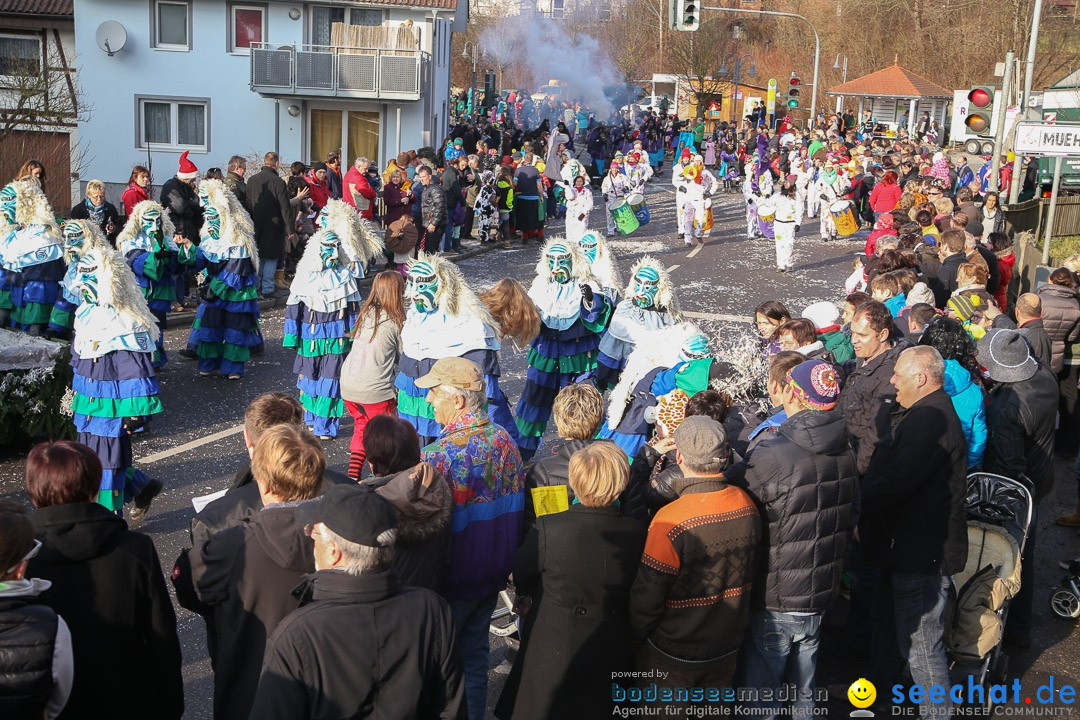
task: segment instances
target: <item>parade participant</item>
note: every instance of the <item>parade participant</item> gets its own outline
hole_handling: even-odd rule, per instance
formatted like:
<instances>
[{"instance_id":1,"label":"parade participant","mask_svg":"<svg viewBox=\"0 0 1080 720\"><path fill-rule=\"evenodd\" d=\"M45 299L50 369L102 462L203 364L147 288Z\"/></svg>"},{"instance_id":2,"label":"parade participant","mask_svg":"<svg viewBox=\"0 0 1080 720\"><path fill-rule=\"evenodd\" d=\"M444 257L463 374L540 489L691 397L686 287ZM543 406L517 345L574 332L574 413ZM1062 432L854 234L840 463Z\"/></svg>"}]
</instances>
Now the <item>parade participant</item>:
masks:
<instances>
[{"instance_id":1,"label":"parade participant","mask_svg":"<svg viewBox=\"0 0 1080 720\"><path fill-rule=\"evenodd\" d=\"M812 191L816 172L813 161L808 157L797 157L792 162L792 173L795 177L796 193L796 200L804 210L803 214L805 218L812 218L817 215L818 203L817 195Z\"/></svg>"},{"instance_id":2,"label":"parade participant","mask_svg":"<svg viewBox=\"0 0 1080 720\"><path fill-rule=\"evenodd\" d=\"M641 153L637 151L632 151L626 156L625 170L630 188L631 193L644 194L646 182L652 177L652 170L647 162L641 162ZM639 145L641 141L637 141Z\"/></svg>"},{"instance_id":3,"label":"parade participant","mask_svg":"<svg viewBox=\"0 0 1080 720\"><path fill-rule=\"evenodd\" d=\"M489 409L494 422L516 437L516 429L508 402L499 385L500 328L489 310L467 284L461 271L456 265L438 256L420 252L418 258L410 264L407 277L406 296L410 304L401 334L402 347L395 384L398 390L398 414L417 429L422 445L431 444L441 433L441 425L436 421L425 389L416 387L414 380L428 373L437 359L448 357L461 357L476 362L484 374Z\"/></svg>"},{"instance_id":4,"label":"parade participant","mask_svg":"<svg viewBox=\"0 0 1080 720\"><path fill-rule=\"evenodd\" d=\"M184 272L183 266L194 265L197 253L196 249L189 239L183 238L176 240L174 226L161 205L151 200L144 200L134 207L124 228L117 238L117 248L132 269L150 309L155 316L160 333L154 359L154 367L159 370L167 361L163 340L167 314L178 300L176 289L178 274Z\"/></svg>"},{"instance_id":5,"label":"parade participant","mask_svg":"<svg viewBox=\"0 0 1080 720\"><path fill-rule=\"evenodd\" d=\"M592 272L613 305L617 303L621 296L622 284L615 261L611 254L604 238L594 231L586 231L578 241L583 257L590 263Z\"/></svg>"},{"instance_id":6,"label":"parade participant","mask_svg":"<svg viewBox=\"0 0 1080 720\"><path fill-rule=\"evenodd\" d=\"M615 218L611 211L615 204L631 192L627 176L621 171L619 163L613 160L609 167L609 171L601 185L601 190L604 195L606 205L607 227L607 238L616 235L616 223Z\"/></svg>"},{"instance_id":7,"label":"parade participant","mask_svg":"<svg viewBox=\"0 0 1080 720\"><path fill-rule=\"evenodd\" d=\"M837 233L835 222L830 210L831 205L841 199L848 190L848 184L844 177L838 172L835 164L830 163L822 167L818 175L818 179L814 185L813 192L820 202L820 236L823 241L836 239Z\"/></svg>"},{"instance_id":8,"label":"parade participant","mask_svg":"<svg viewBox=\"0 0 1080 720\"><path fill-rule=\"evenodd\" d=\"M68 267L60 283L60 293L51 312L48 326L50 336L69 339L74 324L75 312L82 302L78 266L79 259L93 248L108 247L108 242L100 227L94 223L81 220L69 220L64 222L61 229L64 251L63 258Z\"/></svg>"},{"instance_id":9,"label":"parade participant","mask_svg":"<svg viewBox=\"0 0 1080 720\"><path fill-rule=\"evenodd\" d=\"M799 231L802 220L802 205L797 199L797 191L794 183L790 180L781 184L780 193L772 196L771 201L775 210L775 216L773 225L775 240L777 271L782 272L787 272L793 269L794 247L794 234Z\"/></svg>"},{"instance_id":10,"label":"parade participant","mask_svg":"<svg viewBox=\"0 0 1080 720\"><path fill-rule=\"evenodd\" d=\"M520 438L519 447L523 460L529 460L539 447L558 391L596 368L597 347L613 306L592 272L590 263L582 255L576 243L560 239L549 241L542 251L528 295L538 309L541 321L539 335L532 341L528 357L529 367L525 386L516 408L516 423Z\"/></svg>"},{"instance_id":11,"label":"parade participant","mask_svg":"<svg viewBox=\"0 0 1080 720\"><path fill-rule=\"evenodd\" d=\"M161 488L160 481L151 481L133 468L130 436L162 410L152 357L160 332L132 272L120 254L105 245L88 249L78 261L77 273L81 303L76 311L71 355L74 422L78 441L90 447L102 462L103 472L97 502L119 515L126 500L137 499L143 512Z\"/></svg>"},{"instance_id":12,"label":"parade participant","mask_svg":"<svg viewBox=\"0 0 1080 720\"><path fill-rule=\"evenodd\" d=\"M0 327L11 326L38 336L45 331L54 305L60 295L59 282L64 275L63 247L54 214L44 193L35 180L16 180L0 190L0 263L5 271L0 279Z\"/></svg>"},{"instance_id":13,"label":"parade participant","mask_svg":"<svg viewBox=\"0 0 1080 720\"><path fill-rule=\"evenodd\" d=\"M765 237L773 240L772 222L759 219L758 208L764 200L770 197L772 193L771 173L765 172L759 176L757 170L758 166L755 161L748 161L745 167L745 177L742 189L744 198L747 204L746 214L747 220L747 240L756 237Z\"/></svg>"},{"instance_id":14,"label":"parade participant","mask_svg":"<svg viewBox=\"0 0 1080 720\"><path fill-rule=\"evenodd\" d=\"M693 161L699 172L699 179L703 192L703 211L698 220L701 237L708 238L712 228L712 214L713 196L720 188L720 184L716 177L708 168L701 155L695 155ZM704 238L700 243L704 245Z\"/></svg>"},{"instance_id":15,"label":"parade participant","mask_svg":"<svg viewBox=\"0 0 1080 720\"><path fill-rule=\"evenodd\" d=\"M650 256L644 256L632 267L630 284L626 287L624 298L618 303L609 325L601 339L599 349L596 384L602 391L614 386L636 344L660 328L677 323L682 318L679 304L667 270L663 264Z\"/></svg>"},{"instance_id":16,"label":"parade participant","mask_svg":"<svg viewBox=\"0 0 1080 720\"><path fill-rule=\"evenodd\" d=\"M578 241L585 233L588 228L589 215L594 206L592 191L586 185L586 179L582 174L573 178L572 185L563 185L566 193L566 239L572 242Z\"/></svg>"},{"instance_id":17,"label":"parade participant","mask_svg":"<svg viewBox=\"0 0 1080 720\"><path fill-rule=\"evenodd\" d=\"M677 161L673 164L671 185L672 184L676 191L676 223L678 227L678 235L680 240L684 239L683 208L686 201L686 194L678 192L679 188L688 182L687 176L684 173L685 167L691 163L692 157L688 148L683 150Z\"/></svg>"},{"instance_id":18,"label":"parade participant","mask_svg":"<svg viewBox=\"0 0 1080 720\"><path fill-rule=\"evenodd\" d=\"M296 374L301 403L305 409L305 422L321 440L336 438L344 408L340 386L341 369L349 350L351 332L356 324L361 301L359 283L370 260L382 254L383 244L373 225L364 220L345 202L330 200L319 213L315 222L319 230L309 241L297 268L286 307L283 345L297 350L293 368Z\"/></svg>"},{"instance_id":19,"label":"parade participant","mask_svg":"<svg viewBox=\"0 0 1080 720\"><path fill-rule=\"evenodd\" d=\"M691 164L684 167L685 182L678 187L677 194L684 196L682 206L682 215L679 219L681 234L687 246L692 245L696 241L704 245L702 233L706 218L706 197L702 179L701 168L695 164Z\"/></svg>"},{"instance_id":20,"label":"parade participant","mask_svg":"<svg viewBox=\"0 0 1080 720\"><path fill-rule=\"evenodd\" d=\"M480 173L479 189L477 193L473 211L478 230L478 236L482 244L492 244L498 241L500 221L499 223L498 194L495 173L489 169Z\"/></svg>"},{"instance_id":21,"label":"parade participant","mask_svg":"<svg viewBox=\"0 0 1080 720\"><path fill-rule=\"evenodd\" d=\"M236 198L220 180L204 180L199 187L199 200L204 219L195 267L204 274L199 290L201 300L187 343L187 350L197 355L199 376L206 377L219 373L231 380L240 380L252 348L263 344L258 325L259 311L257 303L259 256L254 238L251 220Z\"/></svg>"}]
</instances>

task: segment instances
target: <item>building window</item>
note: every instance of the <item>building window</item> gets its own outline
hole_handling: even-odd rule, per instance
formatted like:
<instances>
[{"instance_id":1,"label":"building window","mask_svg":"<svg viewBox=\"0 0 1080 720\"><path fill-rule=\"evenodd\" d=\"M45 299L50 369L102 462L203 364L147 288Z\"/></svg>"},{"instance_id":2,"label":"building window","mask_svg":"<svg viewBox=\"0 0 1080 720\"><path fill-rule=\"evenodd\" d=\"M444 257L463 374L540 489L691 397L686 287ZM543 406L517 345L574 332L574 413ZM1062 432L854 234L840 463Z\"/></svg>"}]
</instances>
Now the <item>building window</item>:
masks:
<instances>
[{"instance_id":1,"label":"building window","mask_svg":"<svg viewBox=\"0 0 1080 720\"><path fill-rule=\"evenodd\" d=\"M186 51L191 49L191 2L172 0L153 0L153 45L156 49L169 50L181 50Z\"/></svg>"},{"instance_id":2,"label":"building window","mask_svg":"<svg viewBox=\"0 0 1080 720\"><path fill-rule=\"evenodd\" d=\"M330 46L331 42L332 24L339 23L357 26L378 27L383 25L384 15L382 10L361 8L350 8L347 15L345 7L313 6L311 10L311 44L318 46Z\"/></svg>"},{"instance_id":3,"label":"building window","mask_svg":"<svg viewBox=\"0 0 1080 720\"><path fill-rule=\"evenodd\" d=\"M349 24L354 25L377 27L383 25L383 11L376 9L352 8L350 11L350 19Z\"/></svg>"},{"instance_id":4,"label":"building window","mask_svg":"<svg viewBox=\"0 0 1080 720\"><path fill-rule=\"evenodd\" d=\"M552 19L562 19L564 16L564 0L553 0L552 7Z\"/></svg>"},{"instance_id":5,"label":"building window","mask_svg":"<svg viewBox=\"0 0 1080 720\"><path fill-rule=\"evenodd\" d=\"M17 77L36 77L40 75L42 70L42 45L39 37L24 35L0 34L0 76Z\"/></svg>"},{"instance_id":6,"label":"building window","mask_svg":"<svg viewBox=\"0 0 1080 720\"><path fill-rule=\"evenodd\" d=\"M266 34L265 28L266 12L264 6L235 4L229 6L229 46L228 51L232 53L249 54L252 44L264 43Z\"/></svg>"},{"instance_id":7,"label":"building window","mask_svg":"<svg viewBox=\"0 0 1080 720\"><path fill-rule=\"evenodd\" d=\"M183 100L160 98L138 98L138 119L139 123L138 148L208 151L209 147L208 134L208 109L209 101L188 99Z\"/></svg>"}]
</instances>

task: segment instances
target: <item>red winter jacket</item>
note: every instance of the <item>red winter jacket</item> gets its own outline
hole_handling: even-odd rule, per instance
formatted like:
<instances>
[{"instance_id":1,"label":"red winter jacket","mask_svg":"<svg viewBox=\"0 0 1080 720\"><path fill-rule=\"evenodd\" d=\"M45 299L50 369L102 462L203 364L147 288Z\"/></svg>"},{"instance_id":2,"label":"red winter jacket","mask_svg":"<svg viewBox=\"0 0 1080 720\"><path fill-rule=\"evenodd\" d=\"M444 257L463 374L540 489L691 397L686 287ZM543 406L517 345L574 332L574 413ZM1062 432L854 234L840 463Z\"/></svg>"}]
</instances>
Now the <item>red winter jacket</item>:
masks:
<instances>
[{"instance_id":1,"label":"red winter jacket","mask_svg":"<svg viewBox=\"0 0 1080 720\"><path fill-rule=\"evenodd\" d=\"M997 259L999 271L999 281L994 296L996 302L999 308L1003 313L1007 311L1007 291L1012 277L1016 259L1015 253L1009 253L1008 255Z\"/></svg>"},{"instance_id":2,"label":"red winter jacket","mask_svg":"<svg viewBox=\"0 0 1080 720\"><path fill-rule=\"evenodd\" d=\"M149 199L147 191L136 183L132 181L122 195L122 201L124 208L124 213L126 217L130 217L135 206L141 202Z\"/></svg>"},{"instance_id":3,"label":"red winter jacket","mask_svg":"<svg viewBox=\"0 0 1080 720\"><path fill-rule=\"evenodd\" d=\"M309 197L312 202L313 209L316 211L321 210L327 203L330 198L329 187L325 181L321 182L316 178L315 171L309 171L304 177L310 191Z\"/></svg>"},{"instance_id":4,"label":"red winter jacket","mask_svg":"<svg viewBox=\"0 0 1080 720\"><path fill-rule=\"evenodd\" d=\"M874 186L870 196L870 205L873 211L877 213L890 212L895 208L902 194L902 188L897 184L892 184L888 185L880 182Z\"/></svg>"}]
</instances>

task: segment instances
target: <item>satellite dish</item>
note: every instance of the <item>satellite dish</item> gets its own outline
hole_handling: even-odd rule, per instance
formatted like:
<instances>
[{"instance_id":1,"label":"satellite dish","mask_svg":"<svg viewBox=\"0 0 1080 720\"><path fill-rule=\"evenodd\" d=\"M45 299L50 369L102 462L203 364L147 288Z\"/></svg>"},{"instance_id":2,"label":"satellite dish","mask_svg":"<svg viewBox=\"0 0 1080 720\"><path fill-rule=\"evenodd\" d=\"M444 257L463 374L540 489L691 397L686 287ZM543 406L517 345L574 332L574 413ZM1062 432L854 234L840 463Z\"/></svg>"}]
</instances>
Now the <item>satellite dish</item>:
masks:
<instances>
[{"instance_id":1,"label":"satellite dish","mask_svg":"<svg viewBox=\"0 0 1080 720\"><path fill-rule=\"evenodd\" d=\"M102 23L98 28L95 36L96 42L100 49L105 52L111 57L126 45L127 37L126 29L119 22L110 20Z\"/></svg>"}]
</instances>

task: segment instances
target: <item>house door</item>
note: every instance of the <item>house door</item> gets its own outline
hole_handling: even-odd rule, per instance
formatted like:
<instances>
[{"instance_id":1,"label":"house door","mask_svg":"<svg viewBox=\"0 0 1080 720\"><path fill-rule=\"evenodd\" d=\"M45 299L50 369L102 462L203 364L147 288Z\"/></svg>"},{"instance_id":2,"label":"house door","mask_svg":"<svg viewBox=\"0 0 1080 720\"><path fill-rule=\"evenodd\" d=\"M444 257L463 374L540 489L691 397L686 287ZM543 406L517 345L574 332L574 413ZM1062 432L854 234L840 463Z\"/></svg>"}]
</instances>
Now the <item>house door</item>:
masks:
<instances>
[{"instance_id":1,"label":"house door","mask_svg":"<svg viewBox=\"0 0 1080 720\"><path fill-rule=\"evenodd\" d=\"M329 152L339 149L343 150L343 167L350 167L357 157L366 157L379 167L379 154L381 121L379 112L312 108L310 112L309 133L309 159L311 163L324 160Z\"/></svg>"}]
</instances>

